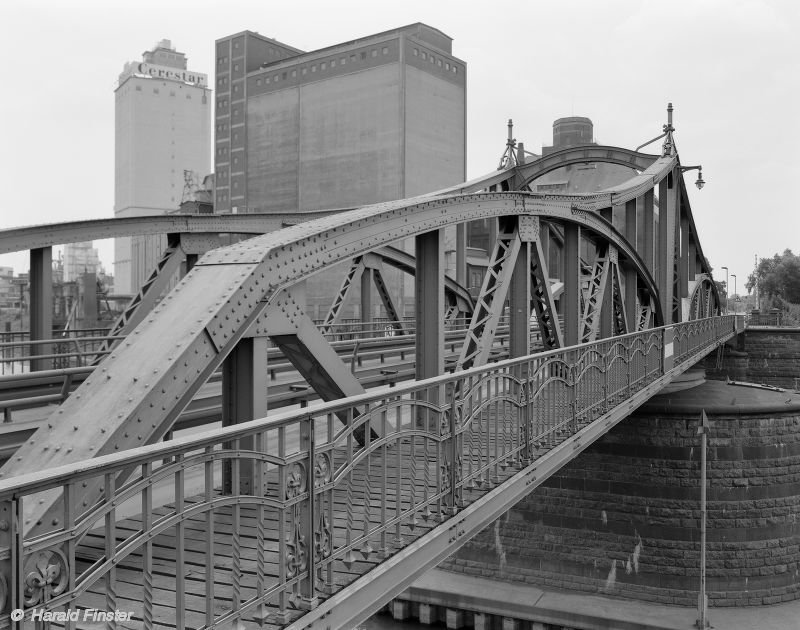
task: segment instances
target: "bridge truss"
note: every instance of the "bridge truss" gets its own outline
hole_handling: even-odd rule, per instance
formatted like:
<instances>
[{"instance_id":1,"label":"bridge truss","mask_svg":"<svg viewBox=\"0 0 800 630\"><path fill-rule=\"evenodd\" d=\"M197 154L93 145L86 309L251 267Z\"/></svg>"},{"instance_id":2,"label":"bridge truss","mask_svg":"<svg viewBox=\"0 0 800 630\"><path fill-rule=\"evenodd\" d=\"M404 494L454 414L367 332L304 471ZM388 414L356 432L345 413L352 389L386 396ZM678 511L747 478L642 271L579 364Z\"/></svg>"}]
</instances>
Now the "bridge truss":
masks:
<instances>
[{"instance_id":1,"label":"bridge truss","mask_svg":"<svg viewBox=\"0 0 800 630\"><path fill-rule=\"evenodd\" d=\"M365 617L382 598L400 591L419 571L441 559L695 361L737 332L733 319L719 317L719 299L697 237L677 153L669 130L662 155L647 155L612 146L566 148L531 163L512 159L505 170L429 195L336 213L207 252L157 307L126 312L128 334L0 472L0 509L12 527L0 530L0 546L11 550L0 566L7 588L1 609L82 605L103 590L107 607L115 603L124 568L142 571L141 596L132 598L144 627L159 625L154 615L165 600L158 586L159 536L169 536L179 625L215 627L246 619L281 625L346 627ZM416 316L414 333L417 383L370 395L305 312L304 280L330 266L351 260L351 269L324 324L330 327L358 274L365 289L375 283L387 308L397 310L381 291L381 262L394 256L395 266L415 269ZM498 221L497 240L474 308L444 274L443 228L480 219ZM532 180L557 168L585 162L624 164L638 173L623 185L589 195L547 195L530 191ZM268 341L277 347L326 403L313 411L267 416ZM221 367L223 430L157 445L208 378ZM453 375L445 375L443 320L455 305L472 318ZM187 594L190 532L204 529L205 569L198 593L206 609L192 611L180 602ZM510 360L486 367L507 304ZM219 515L226 519L230 571L220 579L215 561L221 551L213 536ZM140 505L138 525L120 537L116 528L126 502ZM404 239L415 240L414 261L385 248ZM547 353L531 356L530 325L537 326ZM562 289L556 294L548 264L557 248ZM24 235L40 249L56 238L33 231ZM170 501L157 509L158 488L166 483ZM103 530L99 548L90 541L97 526ZM62 468L37 474L43 461ZM336 606L346 596L359 605ZM215 595L222 578L224 597ZM174 268L173 254L163 264Z\"/></svg>"}]
</instances>

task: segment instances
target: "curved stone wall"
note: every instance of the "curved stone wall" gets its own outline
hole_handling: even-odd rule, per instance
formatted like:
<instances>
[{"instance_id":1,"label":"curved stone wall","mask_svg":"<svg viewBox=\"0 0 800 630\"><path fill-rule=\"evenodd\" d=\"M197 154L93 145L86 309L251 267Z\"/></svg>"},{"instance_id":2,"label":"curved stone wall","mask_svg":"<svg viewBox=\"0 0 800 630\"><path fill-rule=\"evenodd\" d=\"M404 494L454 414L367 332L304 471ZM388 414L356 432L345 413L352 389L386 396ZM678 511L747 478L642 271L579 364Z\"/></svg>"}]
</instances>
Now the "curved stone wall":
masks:
<instances>
[{"instance_id":1,"label":"curved stone wall","mask_svg":"<svg viewBox=\"0 0 800 630\"><path fill-rule=\"evenodd\" d=\"M607 593L656 602L695 606L699 589L700 515L699 493L700 441L697 431L701 408L709 415L707 564L709 605L760 605L800 598L800 396L790 392L774 392L710 381L697 388L655 398L470 542L441 568L546 586Z\"/></svg>"}]
</instances>

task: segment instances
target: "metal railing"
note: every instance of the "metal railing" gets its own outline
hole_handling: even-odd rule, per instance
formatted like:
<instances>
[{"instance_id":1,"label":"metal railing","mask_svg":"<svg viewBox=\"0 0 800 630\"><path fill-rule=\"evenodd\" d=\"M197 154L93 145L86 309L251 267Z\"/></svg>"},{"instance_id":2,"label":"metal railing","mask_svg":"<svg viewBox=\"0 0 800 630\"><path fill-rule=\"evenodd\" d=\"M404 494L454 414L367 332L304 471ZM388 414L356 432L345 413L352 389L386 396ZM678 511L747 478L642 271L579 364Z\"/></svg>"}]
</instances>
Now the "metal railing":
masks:
<instances>
[{"instance_id":1,"label":"metal railing","mask_svg":"<svg viewBox=\"0 0 800 630\"><path fill-rule=\"evenodd\" d=\"M107 610L134 608L135 623L151 629L157 604L164 607L166 583L177 629L189 626L220 627L239 620L267 619L276 624L291 622L354 579L508 479L563 440L610 412L645 388L737 333L734 316L689 322L511 360L254 421L33 474L0 481L0 626L12 609L48 611L96 607L103 596ZM674 344L675 369L666 349ZM197 597L188 604L187 592Z\"/></svg>"}]
</instances>

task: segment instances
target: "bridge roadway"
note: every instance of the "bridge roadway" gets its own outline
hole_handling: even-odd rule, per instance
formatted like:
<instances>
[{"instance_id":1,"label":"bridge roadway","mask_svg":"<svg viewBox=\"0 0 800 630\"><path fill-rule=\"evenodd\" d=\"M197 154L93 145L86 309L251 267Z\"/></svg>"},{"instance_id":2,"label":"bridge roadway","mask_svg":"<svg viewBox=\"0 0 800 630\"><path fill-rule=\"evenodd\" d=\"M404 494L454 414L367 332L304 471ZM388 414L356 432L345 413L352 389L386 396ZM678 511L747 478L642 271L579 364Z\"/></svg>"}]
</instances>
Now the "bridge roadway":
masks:
<instances>
[{"instance_id":1,"label":"bridge roadway","mask_svg":"<svg viewBox=\"0 0 800 630\"><path fill-rule=\"evenodd\" d=\"M207 252L153 311L130 310L130 333L0 470L0 622L12 607L25 610L101 605L106 611L129 606L141 627L224 627L262 623L291 628L351 628L455 549L683 371L740 331L743 322L719 314L719 299L698 238L674 141L670 107L660 156L612 147L573 147L528 163L510 137L502 170L443 191L330 215ZM304 311L304 279L330 266L352 261L339 295L343 300L358 273L366 290L373 279L386 306L396 311L381 288L373 255L385 246L413 237L415 245L415 382L368 393ZM445 279L443 229L485 219L498 228L486 273L452 374L445 374ZM628 182L593 194L546 195L529 190L534 178L566 165L606 161L636 170ZM267 416L267 340L275 344L325 403ZM219 368L222 374L223 428L160 443L195 395ZM60 238L35 229L22 240L32 248L32 299L40 300L48 245ZM488 365L507 303L510 359ZM558 258L563 292L556 304L547 265ZM172 238L162 268L174 270L181 244ZM535 321L546 352L532 354L530 322ZM38 322L33 339L47 329ZM326 323L336 322L336 305Z\"/></svg>"}]
</instances>

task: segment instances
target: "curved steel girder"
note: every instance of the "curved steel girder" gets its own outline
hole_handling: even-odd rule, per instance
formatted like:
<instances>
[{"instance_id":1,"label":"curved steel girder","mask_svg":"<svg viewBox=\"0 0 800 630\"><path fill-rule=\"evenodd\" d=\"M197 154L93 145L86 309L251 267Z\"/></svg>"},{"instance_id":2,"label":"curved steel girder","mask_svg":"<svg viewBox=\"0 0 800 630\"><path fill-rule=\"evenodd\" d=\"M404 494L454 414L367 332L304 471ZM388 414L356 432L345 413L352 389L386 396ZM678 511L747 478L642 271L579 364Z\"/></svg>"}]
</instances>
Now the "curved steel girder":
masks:
<instances>
[{"instance_id":1,"label":"curved steel girder","mask_svg":"<svg viewBox=\"0 0 800 630\"><path fill-rule=\"evenodd\" d=\"M403 272L414 276L416 272L415 255L390 245L388 245L372 253L383 259L385 263ZM469 308L458 308L463 312L473 313L474 305L473 300L467 289L461 285L455 280L445 274L445 291L446 295L449 299L449 304L460 307L464 306Z\"/></svg>"},{"instance_id":2,"label":"curved steel girder","mask_svg":"<svg viewBox=\"0 0 800 630\"><path fill-rule=\"evenodd\" d=\"M559 168L573 164L592 162L613 163L644 171L659 159L658 155L645 154L619 147L590 145L570 148L555 152L523 165L501 171L495 171L463 183L436 191L420 198L435 196L471 193L517 179L524 182L523 186L527 186L533 180Z\"/></svg>"},{"instance_id":3,"label":"curved steel girder","mask_svg":"<svg viewBox=\"0 0 800 630\"><path fill-rule=\"evenodd\" d=\"M310 220L342 212L340 209L302 213L219 215L165 215L87 220L12 228L0 230L0 254L46 247L68 243L109 238L178 233L231 233L262 234L278 230L301 221Z\"/></svg>"},{"instance_id":4,"label":"curved steel girder","mask_svg":"<svg viewBox=\"0 0 800 630\"><path fill-rule=\"evenodd\" d=\"M507 215L541 216L553 221L573 222L613 243L638 271L643 285L656 298L656 285L635 250L598 214L573 208L573 200L554 200L530 193L482 193L414 202L407 200L379 204L301 224L208 252L161 303L57 410L57 421L42 427L0 471L6 477L37 470L43 460L55 467L159 440L213 372L245 334L270 334L261 315L281 291L326 268L399 240L462 222ZM38 502L25 503L26 530L46 526L63 515L56 492ZM76 491L76 504L98 498L101 488L89 485Z\"/></svg>"},{"instance_id":5,"label":"curved steel girder","mask_svg":"<svg viewBox=\"0 0 800 630\"><path fill-rule=\"evenodd\" d=\"M644 154L628 149L618 147L589 145L569 148L551 153L525 165L517 166L516 170L525 187L536 179L559 168L575 164L588 163L609 163L627 167L643 172L659 159L659 155Z\"/></svg>"},{"instance_id":6,"label":"curved steel girder","mask_svg":"<svg viewBox=\"0 0 800 630\"><path fill-rule=\"evenodd\" d=\"M705 294L709 289L711 290L712 300L711 308L713 312L719 311L720 306L720 302L716 286L711 276L707 273L703 273L696 278L691 295L688 297L689 303L688 319L697 319L701 317L710 317L710 313L701 313L701 301L705 298Z\"/></svg>"}]
</instances>

